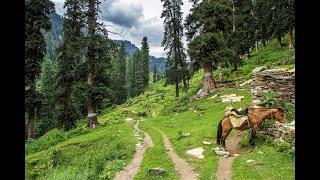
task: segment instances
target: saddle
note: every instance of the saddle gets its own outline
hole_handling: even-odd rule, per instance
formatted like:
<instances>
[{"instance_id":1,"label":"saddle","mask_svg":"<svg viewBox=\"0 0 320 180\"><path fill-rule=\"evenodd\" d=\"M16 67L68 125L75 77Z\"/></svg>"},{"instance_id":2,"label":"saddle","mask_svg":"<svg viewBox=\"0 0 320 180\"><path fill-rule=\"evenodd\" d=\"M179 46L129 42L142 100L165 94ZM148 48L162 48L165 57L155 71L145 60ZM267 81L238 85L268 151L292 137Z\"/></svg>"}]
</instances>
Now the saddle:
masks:
<instances>
[{"instance_id":1,"label":"saddle","mask_svg":"<svg viewBox=\"0 0 320 180\"><path fill-rule=\"evenodd\" d=\"M226 110L225 115L230 117L231 123L234 128L239 127L243 124L246 123L250 124L249 123L249 119L247 115L248 113L248 108L243 109L239 110L236 109L232 107L227 107Z\"/></svg>"}]
</instances>

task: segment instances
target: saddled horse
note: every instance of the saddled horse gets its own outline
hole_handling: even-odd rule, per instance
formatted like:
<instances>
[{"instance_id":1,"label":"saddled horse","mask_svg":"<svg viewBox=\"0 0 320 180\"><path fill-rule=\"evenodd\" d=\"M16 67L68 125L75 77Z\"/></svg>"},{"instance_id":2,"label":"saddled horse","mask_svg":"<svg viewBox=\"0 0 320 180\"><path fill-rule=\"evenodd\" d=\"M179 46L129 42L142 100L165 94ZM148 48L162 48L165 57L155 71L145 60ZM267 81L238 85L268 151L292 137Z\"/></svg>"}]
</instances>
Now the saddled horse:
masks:
<instances>
[{"instance_id":1,"label":"saddled horse","mask_svg":"<svg viewBox=\"0 0 320 180\"><path fill-rule=\"evenodd\" d=\"M275 118L278 122L286 124L287 123L287 119L282 108L247 108L246 110L246 114L248 117L248 123L244 123L242 124L238 127L233 127L230 119L229 116L225 116L219 123L218 125L217 138L217 142L219 146L221 144L224 149L225 147L225 141L227 137L233 128L239 130L243 131L248 129L251 128L252 130L250 141L249 141L251 145L254 145L254 140L256 135L256 131L263 121L269 118ZM243 113L238 113L243 115L245 114Z\"/></svg>"}]
</instances>

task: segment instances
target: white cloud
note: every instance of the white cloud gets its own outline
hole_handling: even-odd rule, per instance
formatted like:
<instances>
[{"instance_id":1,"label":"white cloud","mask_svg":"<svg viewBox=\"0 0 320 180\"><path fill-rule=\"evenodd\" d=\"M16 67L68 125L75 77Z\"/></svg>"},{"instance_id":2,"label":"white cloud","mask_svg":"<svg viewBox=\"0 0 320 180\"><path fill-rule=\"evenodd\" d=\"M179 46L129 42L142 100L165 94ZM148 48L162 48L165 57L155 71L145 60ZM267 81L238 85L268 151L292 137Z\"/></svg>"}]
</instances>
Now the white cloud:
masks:
<instances>
[{"instance_id":1,"label":"white cloud","mask_svg":"<svg viewBox=\"0 0 320 180\"><path fill-rule=\"evenodd\" d=\"M149 41L150 49L150 54L157 57L161 56L165 56L161 43L163 36L163 19L160 18L162 10L162 2L159 0L114 0L110 1L106 0L107 1L101 1L102 3L100 7L101 13L102 11L102 16L106 24L114 26L112 27L106 27L111 31L122 34L123 37L109 33L109 37L112 39L122 39L128 40L140 48L143 36L147 36ZM188 0L183 0L184 5L182 7L183 15L184 19L189 13L189 11L192 5ZM64 0L52 0L56 5L56 11L60 14L64 13L63 6ZM183 41L186 46L185 37Z\"/></svg>"}]
</instances>

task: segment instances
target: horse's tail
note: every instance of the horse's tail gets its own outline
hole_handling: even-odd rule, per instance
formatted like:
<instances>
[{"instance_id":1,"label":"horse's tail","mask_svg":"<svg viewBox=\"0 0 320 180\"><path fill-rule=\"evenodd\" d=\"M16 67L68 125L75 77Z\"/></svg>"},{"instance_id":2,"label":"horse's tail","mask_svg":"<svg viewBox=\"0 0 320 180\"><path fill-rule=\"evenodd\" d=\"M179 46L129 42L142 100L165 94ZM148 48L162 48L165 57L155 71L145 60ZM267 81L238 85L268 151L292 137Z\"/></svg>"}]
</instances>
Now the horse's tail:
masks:
<instances>
[{"instance_id":1,"label":"horse's tail","mask_svg":"<svg viewBox=\"0 0 320 180\"><path fill-rule=\"evenodd\" d=\"M217 144L220 145L220 143L222 132L222 123L223 119L219 122L218 126L217 135Z\"/></svg>"}]
</instances>

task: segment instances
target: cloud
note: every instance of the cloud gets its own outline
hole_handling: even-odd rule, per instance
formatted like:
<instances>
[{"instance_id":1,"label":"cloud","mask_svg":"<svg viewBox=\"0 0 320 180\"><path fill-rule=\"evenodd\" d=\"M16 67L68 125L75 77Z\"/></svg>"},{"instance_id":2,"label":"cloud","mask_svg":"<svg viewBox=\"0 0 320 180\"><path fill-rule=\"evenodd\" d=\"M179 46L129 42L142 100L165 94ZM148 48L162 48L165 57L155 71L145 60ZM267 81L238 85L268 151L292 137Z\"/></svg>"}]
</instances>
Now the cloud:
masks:
<instances>
[{"instance_id":1,"label":"cloud","mask_svg":"<svg viewBox=\"0 0 320 180\"><path fill-rule=\"evenodd\" d=\"M132 3L128 4L121 1L116 0L111 2L103 1L101 4L100 9L102 13L102 19L105 21L112 22L112 23L123 27L130 28L134 27L139 25L140 21L142 21L144 16L143 15L143 6L139 3Z\"/></svg>"}]
</instances>

